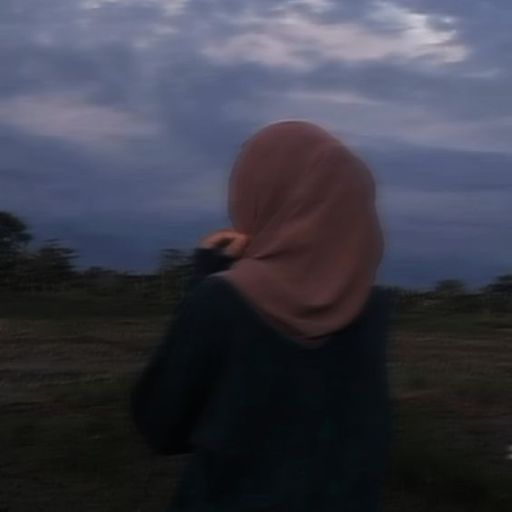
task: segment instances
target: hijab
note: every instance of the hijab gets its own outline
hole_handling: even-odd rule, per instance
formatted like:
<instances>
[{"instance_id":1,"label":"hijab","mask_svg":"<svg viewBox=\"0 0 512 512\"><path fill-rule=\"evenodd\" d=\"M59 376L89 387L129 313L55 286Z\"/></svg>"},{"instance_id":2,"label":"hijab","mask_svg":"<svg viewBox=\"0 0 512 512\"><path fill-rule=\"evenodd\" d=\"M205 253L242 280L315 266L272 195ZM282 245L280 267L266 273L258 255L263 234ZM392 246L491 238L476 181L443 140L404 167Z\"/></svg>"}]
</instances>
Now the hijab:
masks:
<instances>
[{"instance_id":1,"label":"hijab","mask_svg":"<svg viewBox=\"0 0 512 512\"><path fill-rule=\"evenodd\" d=\"M304 345L313 346L321 343L332 333L350 324L360 313L369 298L383 250L383 240L375 205L375 187L371 173L365 164L331 134L316 125L300 121L286 121L267 126L245 142L231 172L228 195L228 210L234 229L248 235L250 240L244 254L228 270L221 273L256 309L267 321L283 334Z\"/></svg>"}]
</instances>

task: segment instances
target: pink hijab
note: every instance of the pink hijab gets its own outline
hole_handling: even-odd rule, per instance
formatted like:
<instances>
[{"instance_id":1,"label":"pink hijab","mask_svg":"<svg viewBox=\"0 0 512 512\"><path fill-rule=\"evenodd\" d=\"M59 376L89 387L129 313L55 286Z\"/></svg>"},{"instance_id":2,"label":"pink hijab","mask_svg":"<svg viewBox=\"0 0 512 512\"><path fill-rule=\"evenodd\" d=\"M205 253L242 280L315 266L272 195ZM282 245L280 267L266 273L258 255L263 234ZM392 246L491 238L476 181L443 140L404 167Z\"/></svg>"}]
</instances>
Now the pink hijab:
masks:
<instances>
[{"instance_id":1,"label":"pink hijab","mask_svg":"<svg viewBox=\"0 0 512 512\"><path fill-rule=\"evenodd\" d=\"M268 322L285 335L304 345L315 346L325 340L328 335L348 325L358 316L368 299L383 252L383 240L375 206L375 186L369 169L336 138L316 125L298 121L288 121L270 125L257 133L244 144L232 171L229 188L229 213L235 229L249 235L250 242L242 258L222 274L256 309Z\"/></svg>"}]
</instances>

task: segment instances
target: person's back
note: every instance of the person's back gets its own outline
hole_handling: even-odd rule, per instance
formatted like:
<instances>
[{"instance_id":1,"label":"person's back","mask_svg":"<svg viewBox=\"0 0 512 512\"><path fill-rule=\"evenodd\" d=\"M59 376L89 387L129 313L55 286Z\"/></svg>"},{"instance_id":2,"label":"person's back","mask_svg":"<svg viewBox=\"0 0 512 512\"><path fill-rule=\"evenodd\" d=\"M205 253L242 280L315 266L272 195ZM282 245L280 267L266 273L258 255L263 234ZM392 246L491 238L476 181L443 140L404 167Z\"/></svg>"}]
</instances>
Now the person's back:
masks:
<instances>
[{"instance_id":1,"label":"person's back","mask_svg":"<svg viewBox=\"0 0 512 512\"><path fill-rule=\"evenodd\" d=\"M335 331L330 323L341 317L338 310L329 311L330 299L322 304L319 298L327 296L322 289L323 282L314 283L315 266L303 280L308 282L316 305L303 310L279 308L287 294L283 290L267 300L260 299L274 283L270 279L264 288L244 288L259 271L266 280L265 270L257 266L237 281L237 261L220 256L214 249L201 249L195 252L195 285L171 326L166 340L159 348L136 387L133 396L133 411L136 424L156 451L169 454L192 452L192 457L170 509L177 511L256 511L305 512L314 511L375 512L379 507L380 488L386 462L389 420L386 366L387 297L384 291L368 286L355 314L345 319ZM265 308L278 294L282 299L271 311ZM301 323L309 315L313 318L299 338ZM351 296L346 288L334 306ZM299 310L295 325L291 314Z\"/></svg>"}]
</instances>

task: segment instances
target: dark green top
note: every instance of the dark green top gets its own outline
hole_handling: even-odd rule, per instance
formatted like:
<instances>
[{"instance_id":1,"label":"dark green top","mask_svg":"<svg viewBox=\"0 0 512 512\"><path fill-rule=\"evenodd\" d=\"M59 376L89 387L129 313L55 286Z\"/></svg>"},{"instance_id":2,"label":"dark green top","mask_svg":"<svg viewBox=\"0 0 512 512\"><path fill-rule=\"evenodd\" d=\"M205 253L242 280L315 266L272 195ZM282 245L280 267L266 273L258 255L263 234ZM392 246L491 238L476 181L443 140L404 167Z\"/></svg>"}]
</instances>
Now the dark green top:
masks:
<instances>
[{"instance_id":1,"label":"dark green top","mask_svg":"<svg viewBox=\"0 0 512 512\"><path fill-rule=\"evenodd\" d=\"M374 512L379 510L381 482L386 464L389 427L389 409L385 356L386 348L387 300L385 291L375 290L363 314L347 328L332 334L331 339L319 349L304 348L272 329L247 301L222 277L208 274L228 267L231 261L211 250L196 250L193 288L180 306L167 334L133 390L132 406L135 423L155 451L164 454L192 453L191 461L171 506L171 511L210 512L335 512Z\"/></svg>"}]
</instances>

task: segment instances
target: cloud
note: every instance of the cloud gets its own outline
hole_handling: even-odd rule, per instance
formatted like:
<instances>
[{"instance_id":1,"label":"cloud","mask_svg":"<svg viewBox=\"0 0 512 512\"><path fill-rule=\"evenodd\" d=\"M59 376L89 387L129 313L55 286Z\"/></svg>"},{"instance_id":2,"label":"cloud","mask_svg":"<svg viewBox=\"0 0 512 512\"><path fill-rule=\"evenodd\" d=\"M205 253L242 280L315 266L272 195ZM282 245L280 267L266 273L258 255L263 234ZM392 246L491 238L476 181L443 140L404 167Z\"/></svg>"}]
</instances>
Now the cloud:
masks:
<instances>
[{"instance_id":1,"label":"cloud","mask_svg":"<svg viewBox=\"0 0 512 512\"><path fill-rule=\"evenodd\" d=\"M356 147L374 169L382 189L382 204L389 223L390 250L386 270L394 282L428 283L438 277L457 273L474 281L506 270L512 255L505 219L511 214L507 199L511 189L512 75L507 62L512 48L509 29L512 13L507 1L373 0L180 0L1 0L0 5L0 59L8 70L0 82L0 176L3 206L25 217L40 237L58 236L84 253L83 262L105 263L125 268L151 268L161 247L191 245L203 232L225 222L224 191L228 170L241 142L262 124L284 117L303 117L326 125Z\"/></svg>"},{"instance_id":2,"label":"cloud","mask_svg":"<svg viewBox=\"0 0 512 512\"><path fill-rule=\"evenodd\" d=\"M500 153L512 153L512 149L509 142L512 131L511 116L506 115L499 118L475 120L456 120L440 106L436 108L420 103L408 105L405 109L403 101L387 100L364 94L352 89L333 89L295 88L285 93L279 92L263 92L254 98L252 105L240 105L234 114L242 118L257 118L261 124L265 124L277 118L296 118L309 119L329 127L349 142L357 144L394 144L399 143L429 147L475 151L492 151Z\"/></svg>"},{"instance_id":3,"label":"cloud","mask_svg":"<svg viewBox=\"0 0 512 512\"><path fill-rule=\"evenodd\" d=\"M404 225L411 223L417 225L452 226L477 228L500 227L495 219L504 218L512 215L512 206L509 200L510 190L496 190L448 191L432 190L426 191L413 188L394 186L383 186L380 193L383 203L387 205L395 220Z\"/></svg>"},{"instance_id":4,"label":"cloud","mask_svg":"<svg viewBox=\"0 0 512 512\"><path fill-rule=\"evenodd\" d=\"M289 0L285 5L290 6L303 7L314 13L321 14L329 11L333 8L334 4L334 0Z\"/></svg>"},{"instance_id":5,"label":"cloud","mask_svg":"<svg viewBox=\"0 0 512 512\"><path fill-rule=\"evenodd\" d=\"M325 21L300 12L295 2L276 9L270 16L250 8L228 20L233 30L215 40L206 40L203 46L203 54L221 64L232 65L243 62L250 62L268 66L303 71L313 70L323 62L353 62L391 60L395 59L408 61L421 60L438 65L460 62L468 56L469 49L457 39L456 29L437 26L430 15L414 12L389 2L377 2L368 17L382 30L380 32L360 21ZM322 4L327 9L329 4Z\"/></svg>"},{"instance_id":6,"label":"cloud","mask_svg":"<svg viewBox=\"0 0 512 512\"><path fill-rule=\"evenodd\" d=\"M133 138L157 136L158 132L158 125L154 122L132 112L120 110L114 107L96 105L88 102L85 98L77 95L65 95L60 92L55 94L32 94L22 95L0 101L0 122L34 135L57 138L65 142L83 144L94 148L105 149L127 141Z\"/></svg>"},{"instance_id":7,"label":"cloud","mask_svg":"<svg viewBox=\"0 0 512 512\"><path fill-rule=\"evenodd\" d=\"M163 13L170 17L171 17L181 14L185 9L189 1L190 0L79 0L83 9L88 10L100 9L111 6L118 6L127 8L139 5L162 8Z\"/></svg>"}]
</instances>

